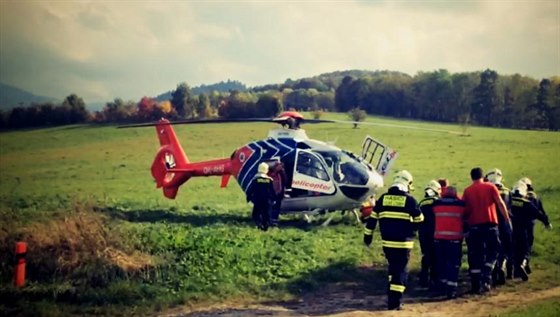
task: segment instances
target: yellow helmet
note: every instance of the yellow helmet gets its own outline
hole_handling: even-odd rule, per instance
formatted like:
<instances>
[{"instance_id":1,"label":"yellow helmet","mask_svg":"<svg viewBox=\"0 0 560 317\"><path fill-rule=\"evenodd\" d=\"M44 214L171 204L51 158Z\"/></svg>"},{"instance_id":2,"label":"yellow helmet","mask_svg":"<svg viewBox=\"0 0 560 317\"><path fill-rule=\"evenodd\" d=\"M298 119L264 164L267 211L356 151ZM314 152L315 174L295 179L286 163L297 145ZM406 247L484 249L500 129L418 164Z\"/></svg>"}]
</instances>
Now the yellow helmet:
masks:
<instances>
[{"instance_id":1,"label":"yellow helmet","mask_svg":"<svg viewBox=\"0 0 560 317\"><path fill-rule=\"evenodd\" d=\"M486 179L490 182L494 184L502 184L503 176L501 170L497 168L493 168L493 169L489 171L486 175Z\"/></svg>"},{"instance_id":2,"label":"yellow helmet","mask_svg":"<svg viewBox=\"0 0 560 317\"><path fill-rule=\"evenodd\" d=\"M441 186L438 181L434 180L432 180L426 185L425 189L424 189L426 194L431 197L436 196L440 196L441 194Z\"/></svg>"},{"instance_id":3,"label":"yellow helmet","mask_svg":"<svg viewBox=\"0 0 560 317\"><path fill-rule=\"evenodd\" d=\"M392 187L394 186L399 187L402 191L409 192L413 190L414 190L413 183L413 178L411 174L407 171L403 170L396 173L393 179L393 182Z\"/></svg>"},{"instance_id":4,"label":"yellow helmet","mask_svg":"<svg viewBox=\"0 0 560 317\"><path fill-rule=\"evenodd\" d=\"M267 163L263 162L258 165L258 173L265 174L267 174L269 169L269 167Z\"/></svg>"}]
</instances>

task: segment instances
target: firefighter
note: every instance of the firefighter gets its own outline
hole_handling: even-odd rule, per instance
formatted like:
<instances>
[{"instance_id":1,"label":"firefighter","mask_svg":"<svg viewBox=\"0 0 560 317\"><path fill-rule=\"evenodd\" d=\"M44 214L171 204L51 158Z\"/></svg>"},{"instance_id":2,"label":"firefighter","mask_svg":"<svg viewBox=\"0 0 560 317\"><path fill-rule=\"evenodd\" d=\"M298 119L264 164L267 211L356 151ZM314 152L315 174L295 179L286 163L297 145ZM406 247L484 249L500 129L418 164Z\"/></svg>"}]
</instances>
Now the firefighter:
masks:
<instances>
[{"instance_id":1,"label":"firefighter","mask_svg":"<svg viewBox=\"0 0 560 317\"><path fill-rule=\"evenodd\" d=\"M523 182L519 181L513 186L512 203L512 216L514 247L514 277L519 277L524 281L528 280L527 264L530 253L530 248L529 233L533 226L535 219L540 220L545 226L545 228L550 230L552 227L548 219L547 215L540 210L528 199L528 186Z\"/></svg>"},{"instance_id":2,"label":"firefighter","mask_svg":"<svg viewBox=\"0 0 560 317\"><path fill-rule=\"evenodd\" d=\"M490 291L492 280L492 272L497 260L500 243L499 238L497 208L507 221L509 226L509 216L505 205L496 187L492 184L483 182L483 170L478 167L472 169L470 173L473 183L463 191L463 199L466 205L466 216L469 228L467 241L469 260L469 269L471 277L471 293L485 293Z\"/></svg>"},{"instance_id":3,"label":"firefighter","mask_svg":"<svg viewBox=\"0 0 560 317\"><path fill-rule=\"evenodd\" d=\"M270 213L276 197L273 186L273 180L267 175L269 167L267 163L263 162L258 165L258 172L253 179L247 191L247 201L251 201L253 204L252 218L260 230L267 231L270 225Z\"/></svg>"},{"instance_id":4,"label":"firefighter","mask_svg":"<svg viewBox=\"0 0 560 317\"><path fill-rule=\"evenodd\" d=\"M506 278L511 279L513 270L513 256L512 233L511 227L501 213L497 213L498 218L498 222L500 245L498 252L498 256L497 263L492 273L493 285L501 285L505 284ZM511 201L512 199L511 192L507 187L503 185L503 176L500 169L494 168L486 174L485 179L496 186L507 208L509 217L511 220Z\"/></svg>"},{"instance_id":5,"label":"firefighter","mask_svg":"<svg viewBox=\"0 0 560 317\"><path fill-rule=\"evenodd\" d=\"M379 223L383 250L388 263L388 273L389 277L388 294L388 310L401 310L401 299L405 290L407 277L407 265L413 244L414 233L418 228L418 224L423 221L423 216L417 206L417 202L409 193L413 188L413 179L411 174L407 171L403 170L396 173L393 182L387 193L383 194L376 202L373 212L370 217L366 220L363 241L368 248L372 241L373 233L378 221Z\"/></svg>"},{"instance_id":6,"label":"firefighter","mask_svg":"<svg viewBox=\"0 0 560 317\"><path fill-rule=\"evenodd\" d=\"M523 177L520 181L527 185L527 197L545 216L546 214L542 202L540 198L533 189L532 182L529 178ZM534 228L535 220L533 220L528 232L528 237L529 249L528 253L531 254L534 240ZM530 259L528 256L527 261L526 270L528 274L531 274L530 264Z\"/></svg>"},{"instance_id":7,"label":"firefighter","mask_svg":"<svg viewBox=\"0 0 560 317\"><path fill-rule=\"evenodd\" d=\"M441 186L438 181L432 180L426 185L424 198L419 203L419 208L425 219L419 227L419 235L420 247L422 255L421 264L421 270L419 280L421 286L433 288L436 283L436 272L434 268L435 261L434 250L434 230L435 222L432 207L435 201L440 197L441 191Z\"/></svg>"},{"instance_id":8,"label":"firefighter","mask_svg":"<svg viewBox=\"0 0 560 317\"><path fill-rule=\"evenodd\" d=\"M433 211L435 220L434 241L436 271L437 269L440 289L445 292L448 299L453 299L457 297L457 291L459 271L461 265L463 233L465 213L465 204L457 195L456 187L450 186L442 194L442 198L434 202L433 207Z\"/></svg>"}]
</instances>

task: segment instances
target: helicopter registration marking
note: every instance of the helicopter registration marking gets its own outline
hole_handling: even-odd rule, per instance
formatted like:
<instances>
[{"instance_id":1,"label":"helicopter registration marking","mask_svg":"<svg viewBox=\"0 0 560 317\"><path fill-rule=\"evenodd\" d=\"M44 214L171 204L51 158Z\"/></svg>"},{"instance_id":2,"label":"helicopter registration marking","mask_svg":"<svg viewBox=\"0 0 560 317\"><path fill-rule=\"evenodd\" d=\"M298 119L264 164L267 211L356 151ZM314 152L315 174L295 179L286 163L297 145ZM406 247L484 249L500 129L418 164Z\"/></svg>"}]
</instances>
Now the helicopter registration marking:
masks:
<instances>
[{"instance_id":1,"label":"helicopter registration marking","mask_svg":"<svg viewBox=\"0 0 560 317\"><path fill-rule=\"evenodd\" d=\"M406 196L386 195L383 198L383 206L403 207L405 207L406 201Z\"/></svg>"},{"instance_id":2,"label":"helicopter registration marking","mask_svg":"<svg viewBox=\"0 0 560 317\"><path fill-rule=\"evenodd\" d=\"M223 164L221 165L206 167L203 168L203 173L209 175L207 174L223 173L225 169L225 167Z\"/></svg>"}]
</instances>

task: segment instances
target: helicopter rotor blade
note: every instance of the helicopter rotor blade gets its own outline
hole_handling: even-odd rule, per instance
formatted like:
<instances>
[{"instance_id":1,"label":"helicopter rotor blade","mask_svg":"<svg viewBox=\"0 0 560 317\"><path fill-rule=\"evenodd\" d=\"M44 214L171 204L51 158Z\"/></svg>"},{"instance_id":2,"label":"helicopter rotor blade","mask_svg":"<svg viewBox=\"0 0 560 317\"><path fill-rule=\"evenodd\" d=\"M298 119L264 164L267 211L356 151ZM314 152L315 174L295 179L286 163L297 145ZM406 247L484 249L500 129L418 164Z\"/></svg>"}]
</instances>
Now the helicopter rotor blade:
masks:
<instances>
[{"instance_id":1,"label":"helicopter rotor blade","mask_svg":"<svg viewBox=\"0 0 560 317\"><path fill-rule=\"evenodd\" d=\"M406 125L402 125L385 123L379 123L363 121L352 121L334 120L330 120L331 122L338 123L350 124L365 125L379 126L383 127L396 128L409 129L426 131L453 134L460 135L464 135L464 133L456 131L442 129L426 128Z\"/></svg>"},{"instance_id":2,"label":"helicopter rotor blade","mask_svg":"<svg viewBox=\"0 0 560 317\"><path fill-rule=\"evenodd\" d=\"M171 125L194 124L206 124L223 123L246 122L273 122L273 118L240 118L236 119L203 119L181 120L169 122L158 122L144 123L134 124L119 126L116 128L128 128L149 127L159 125Z\"/></svg>"}]
</instances>

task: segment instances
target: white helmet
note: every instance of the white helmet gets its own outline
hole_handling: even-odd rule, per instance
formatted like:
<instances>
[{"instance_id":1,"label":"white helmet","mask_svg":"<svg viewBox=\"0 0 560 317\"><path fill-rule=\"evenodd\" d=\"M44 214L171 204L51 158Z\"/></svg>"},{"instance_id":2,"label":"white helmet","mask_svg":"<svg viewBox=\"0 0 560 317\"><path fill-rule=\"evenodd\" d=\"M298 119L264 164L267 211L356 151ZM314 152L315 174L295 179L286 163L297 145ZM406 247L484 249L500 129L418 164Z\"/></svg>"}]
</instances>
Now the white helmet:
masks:
<instances>
[{"instance_id":1,"label":"white helmet","mask_svg":"<svg viewBox=\"0 0 560 317\"><path fill-rule=\"evenodd\" d=\"M519 181L524 183L528 186L532 186L532 182L528 177L524 177L519 180Z\"/></svg>"},{"instance_id":2,"label":"white helmet","mask_svg":"<svg viewBox=\"0 0 560 317\"><path fill-rule=\"evenodd\" d=\"M489 171L486 175L486 179L490 182L494 184L502 184L502 180L503 178L501 170L497 168L493 168L493 169Z\"/></svg>"},{"instance_id":3,"label":"white helmet","mask_svg":"<svg viewBox=\"0 0 560 317\"><path fill-rule=\"evenodd\" d=\"M413 190L414 190L413 183L413 178L411 174L407 171L403 170L396 173L393 179L393 183L390 187L397 187L401 190L405 192L409 192Z\"/></svg>"},{"instance_id":4,"label":"white helmet","mask_svg":"<svg viewBox=\"0 0 560 317\"><path fill-rule=\"evenodd\" d=\"M430 197L439 196L441 195L441 185L436 180L432 180L426 185L425 189L425 193Z\"/></svg>"},{"instance_id":5,"label":"white helmet","mask_svg":"<svg viewBox=\"0 0 560 317\"><path fill-rule=\"evenodd\" d=\"M527 184L521 181L519 181L515 183L512 190L514 194L517 194L523 197L526 197L527 195L527 191L528 189Z\"/></svg>"},{"instance_id":6,"label":"white helmet","mask_svg":"<svg viewBox=\"0 0 560 317\"><path fill-rule=\"evenodd\" d=\"M269 167L267 163L263 162L258 165L258 173L265 174L267 174L269 169Z\"/></svg>"}]
</instances>

